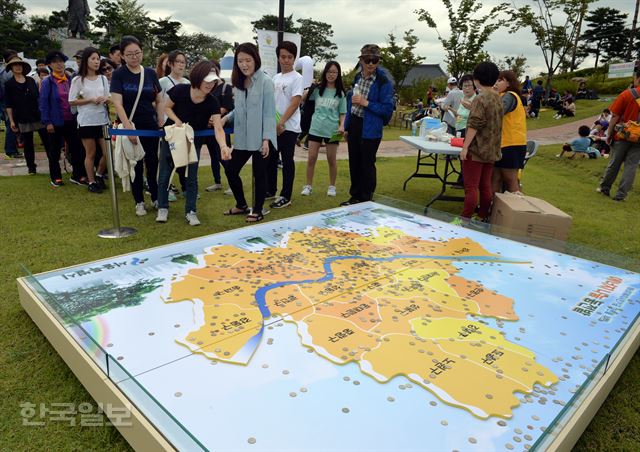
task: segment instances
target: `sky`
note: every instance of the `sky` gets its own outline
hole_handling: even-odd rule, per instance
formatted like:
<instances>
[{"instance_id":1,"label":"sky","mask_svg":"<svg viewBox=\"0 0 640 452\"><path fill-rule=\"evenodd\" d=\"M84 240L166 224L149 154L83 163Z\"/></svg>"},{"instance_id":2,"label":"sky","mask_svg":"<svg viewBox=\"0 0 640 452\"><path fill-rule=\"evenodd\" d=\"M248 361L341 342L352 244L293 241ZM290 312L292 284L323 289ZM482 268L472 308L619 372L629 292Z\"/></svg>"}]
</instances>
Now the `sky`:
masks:
<instances>
[{"instance_id":1,"label":"sky","mask_svg":"<svg viewBox=\"0 0 640 452\"><path fill-rule=\"evenodd\" d=\"M334 33L332 40L338 46L337 59L346 71L352 68L363 44L370 43L385 44L388 34L392 33L398 38L402 37L405 31L412 29L419 40L415 53L426 58L422 63L438 63L446 73L445 54L434 30L419 22L414 11L421 8L427 9L438 24L438 30L444 38L450 35L446 9L440 0L285 0L285 15L293 14L293 18L309 18L330 24ZM207 32L231 43L251 41L253 37L251 22L267 14L278 14L278 0L138 0L138 4L143 4L152 19L171 17L182 23L184 32ZM544 70L544 61L540 49L535 46L531 33L524 29L512 34L502 29L492 35L485 48L494 59L501 59L507 56L525 55L529 67L527 72L534 75ZM27 10L26 15L47 15L53 10L66 8L67 0L20 0ZM590 9L601 7L611 7L627 13L630 25L635 5L635 0L600 0L591 5ZM499 4L500 0L483 0L484 9L488 10L494 5ZM517 7L533 3L528 0L511 0ZM94 13L97 0L89 0L90 7ZM582 67L589 67L588 60ZM558 23L564 22L559 16ZM455 6L459 0L453 0Z\"/></svg>"}]
</instances>

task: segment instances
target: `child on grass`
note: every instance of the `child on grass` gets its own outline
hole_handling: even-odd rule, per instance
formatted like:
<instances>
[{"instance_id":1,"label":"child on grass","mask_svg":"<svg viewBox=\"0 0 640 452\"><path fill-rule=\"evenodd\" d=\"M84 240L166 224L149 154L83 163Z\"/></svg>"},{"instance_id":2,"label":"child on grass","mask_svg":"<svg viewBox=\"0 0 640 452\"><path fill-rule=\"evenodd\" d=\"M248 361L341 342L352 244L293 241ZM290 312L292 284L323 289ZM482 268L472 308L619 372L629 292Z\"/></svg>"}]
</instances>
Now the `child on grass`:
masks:
<instances>
[{"instance_id":1,"label":"child on grass","mask_svg":"<svg viewBox=\"0 0 640 452\"><path fill-rule=\"evenodd\" d=\"M566 153L573 153L568 158L575 158L575 156L579 155L590 158L596 158L600 157L600 152L591 146L591 140L589 137L591 130L588 126L584 125L579 127L578 131L579 137L569 143L565 143L563 146L562 152L555 157L561 158Z\"/></svg>"}]
</instances>

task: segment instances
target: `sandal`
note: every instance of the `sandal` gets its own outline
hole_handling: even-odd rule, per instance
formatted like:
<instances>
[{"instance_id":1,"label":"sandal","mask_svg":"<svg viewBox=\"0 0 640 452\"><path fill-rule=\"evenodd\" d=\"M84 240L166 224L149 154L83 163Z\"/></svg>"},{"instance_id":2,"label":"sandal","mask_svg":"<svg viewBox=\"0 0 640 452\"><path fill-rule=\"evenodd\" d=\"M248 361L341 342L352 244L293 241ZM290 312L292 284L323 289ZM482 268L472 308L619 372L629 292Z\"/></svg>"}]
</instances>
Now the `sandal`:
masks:
<instances>
[{"instance_id":1,"label":"sandal","mask_svg":"<svg viewBox=\"0 0 640 452\"><path fill-rule=\"evenodd\" d=\"M244 208L233 207L229 209L223 213L225 216L236 215L244 215L250 212L250 211L247 206L243 207Z\"/></svg>"},{"instance_id":2,"label":"sandal","mask_svg":"<svg viewBox=\"0 0 640 452\"><path fill-rule=\"evenodd\" d=\"M247 215L246 220L247 223L255 223L260 221L263 220L264 217L262 213L251 213Z\"/></svg>"}]
</instances>

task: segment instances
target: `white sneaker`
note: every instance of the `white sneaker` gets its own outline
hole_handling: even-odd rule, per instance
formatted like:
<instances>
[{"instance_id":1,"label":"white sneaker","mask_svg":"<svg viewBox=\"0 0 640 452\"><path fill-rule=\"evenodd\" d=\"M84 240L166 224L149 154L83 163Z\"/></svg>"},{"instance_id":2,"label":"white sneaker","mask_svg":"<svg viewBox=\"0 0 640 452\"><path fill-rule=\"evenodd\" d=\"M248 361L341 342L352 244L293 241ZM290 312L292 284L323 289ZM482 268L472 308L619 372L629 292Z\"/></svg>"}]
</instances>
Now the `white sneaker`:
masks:
<instances>
[{"instance_id":1,"label":"white sneaker","mask_svg":"<svg viewBox=\"0 0 640 452\"><path fill-rule=\"evenodd\" d=\"M231 188L230 188L226 190L225 189L224 195L233 195L233 192Z\"/></svg>"},{"instance_id":2,"label":"white sneaker","mask_svg":"<svg viewBox=\"0 0 640 452\"><path fill-rule=\"evenodd\" d=\"M335 197L336 195L336 187L334 186L329 186L327 192L327 196Z\"/></svg>"},{"instance_id":3,"label":"white sneaker","mask_svg":"<svg viewBox=\"0 0 640 452\"><path fill-rule=\"evenodd\" d=\"M196 214L196 212L192 211L191 211L185 215L186 220L190 226L197 226L201 224Z\"/></svg>"},{"instance_id":4,"label":"white sneaker","mask_svg":"<svg viewBox=\"0 0 640 452\"><path fill-rule=\"evenodd\" d=\"M172 191L169 191L168 194L168 201L171 202L176 202L177 200L176 194Z\"/></svg>"},{"instance_id":5,"label":"white sneaker","mask_svg":"<svg viewBox=\"0 0 640 452\"><path fill-rule=\"evenodd\" d=\"M302 190L301 193L302 196L309 196L312 192L312 186L310 185L305 185Z\"/></svg>"},{"instance_id":6,"label":"white sneaker","mask_svg":"<svg viewBox=\"0 0 640 452\"><path fill-rule=\"evenodd\" d=\"M153 201L153 208L157 210L158 210L158 201L156 200L157 201Z\"/></svg>"},{"instance_id":7,"label":"white sneaker","mask_svg":"<svg viewBox=\"0 0 640 452\"><path fill-rule=\"evenodd\" d=\"M218 191L222 190L222 184L217 184L217 183L210 186L205 189L207 192L211 192Z\"/></svg>"},{"instance_id":8,"label":"white sneaker","mask_svg":"<svg viewBox=\"0 0 640 452\"><path fill-rule=\"evenodd\" d=\"M135 207L136 215L139 216L143 216L147 214L147 209L146 211L144 202L140 202L142 203L137 203Z\"/></svg>"},{"instance_id":9,"label":"white sneaker","mask_svg":"<svg viewBox=\"0 0 640 452\"><path fill-rule=\"evenodd\" d=\"M167 222L168 218L168 209L164 208L159 208L157 213L156 222L164 223Z\"/></svg>"}]
</instances>

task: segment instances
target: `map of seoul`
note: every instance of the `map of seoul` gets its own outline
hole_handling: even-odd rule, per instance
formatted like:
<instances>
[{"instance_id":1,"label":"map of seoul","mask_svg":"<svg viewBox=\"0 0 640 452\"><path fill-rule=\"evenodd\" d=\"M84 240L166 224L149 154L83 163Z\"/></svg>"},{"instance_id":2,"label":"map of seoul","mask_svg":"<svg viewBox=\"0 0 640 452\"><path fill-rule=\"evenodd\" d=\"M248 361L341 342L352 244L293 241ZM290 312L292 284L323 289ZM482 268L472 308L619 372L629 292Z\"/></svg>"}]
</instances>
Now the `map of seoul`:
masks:
<instances>
[{"instance_id":1,"label":"map of seoul","mask_svg":"<svg viewBox=\"0 0 640 452\"><path fill-rule=\"evenodd\" d=\"M38 276L39 289L73 335L102 367L106 352L130 375L117 384L140 386L153 396L159 406L176 420L158 421L155 426L178 448L200 447L211 450L293 450L316 449L347 450L412 450L423 448L443 450L530 449L545 440L558 415L574 400L638 319L640 300L639 274L475 232L373 203L368 203L228 232Z\"/></svg>"}]
</instances>

